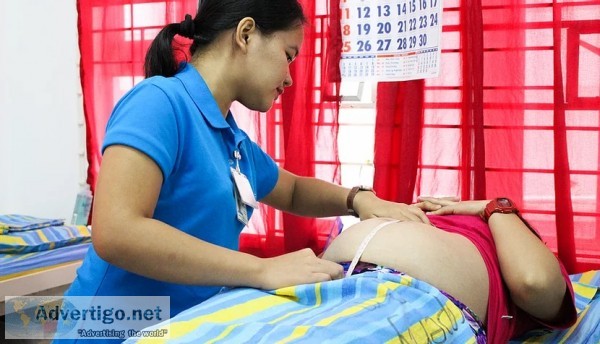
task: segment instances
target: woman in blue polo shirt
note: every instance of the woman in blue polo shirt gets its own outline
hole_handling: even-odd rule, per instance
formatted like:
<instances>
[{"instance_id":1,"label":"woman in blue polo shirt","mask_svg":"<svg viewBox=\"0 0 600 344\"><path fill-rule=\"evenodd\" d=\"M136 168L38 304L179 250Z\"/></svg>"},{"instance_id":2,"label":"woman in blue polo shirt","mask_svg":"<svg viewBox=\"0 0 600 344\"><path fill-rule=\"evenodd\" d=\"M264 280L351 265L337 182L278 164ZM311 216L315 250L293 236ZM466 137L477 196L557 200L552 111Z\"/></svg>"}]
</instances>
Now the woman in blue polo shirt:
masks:
<instances>
[{"instance_id":1,"label":"woman in blue polo shirt","mask_svg":"<svg viewBox=\"0 0 600 344\"><path fill-rule=\"evenodd\" d=\"M296 176L282 169L239 129L229 109L234 100L253 110L266 112L286 87L292 84L289 67L302 46L304 17L297 0L249 0L241 1L203 0L195 19L188 15L183 22L167 25L154 40L146 57L146 79L138 84L117 103L108 123L103 148L103 160L96 189L93 217L93 245L66 295L105 296L170 296L171 316L214 295L223 286L245 286L268 289L340 278L343 272L341 265L317 258L310 248L272 258L260 258L237 251L239 234L252 213L252 206L257 200L281 210L304 216L318 217L357 214L363 219L378 216L429 223L419 208L382 200L360 188L348 189L321 180ZM193 39L191 63L177 65L171 45L176 34Z\"/></svg>"}]
</instances>

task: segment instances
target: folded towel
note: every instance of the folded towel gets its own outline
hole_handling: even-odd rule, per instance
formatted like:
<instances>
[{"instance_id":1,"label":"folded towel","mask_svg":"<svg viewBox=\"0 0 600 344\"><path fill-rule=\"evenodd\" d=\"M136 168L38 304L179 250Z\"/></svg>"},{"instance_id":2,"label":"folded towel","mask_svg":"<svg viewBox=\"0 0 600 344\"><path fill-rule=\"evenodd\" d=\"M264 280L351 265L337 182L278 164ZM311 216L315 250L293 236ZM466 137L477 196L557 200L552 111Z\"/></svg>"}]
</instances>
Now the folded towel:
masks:
<instances>
[{"instance_id":1,"label":"folded towel","mask_svg":"<svg viewBox=\"0 0 600 344\"><path fill-rule=\"evenodd\" d=\"M11 214L6 215L0 215L0 234L11 232L23 231L36 229L45 227L54 226L61 226L65 223L63 219L52 219L42 218L25 215Z\"/></svg>"}]
</instances>

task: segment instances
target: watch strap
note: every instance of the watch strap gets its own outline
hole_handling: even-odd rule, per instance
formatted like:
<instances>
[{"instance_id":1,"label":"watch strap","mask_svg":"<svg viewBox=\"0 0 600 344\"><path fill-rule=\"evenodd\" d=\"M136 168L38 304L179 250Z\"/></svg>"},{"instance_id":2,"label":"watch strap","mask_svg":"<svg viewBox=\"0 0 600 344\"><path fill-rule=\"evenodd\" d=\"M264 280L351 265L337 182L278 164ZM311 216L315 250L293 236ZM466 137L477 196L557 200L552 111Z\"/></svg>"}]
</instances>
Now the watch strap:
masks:
<instances>
[{"instance_id":1,"label":"watch strap","mask_svg":"<svg viewBox=\"0 0 600 344\"><path fill-rule=\"evenodd\" d=\"M500 197L491 200L486 206L482 215L483 221L488 222L490 216L495 213L499 213L508 214L512 213L517 214L520 212L513 201L505 197Z\"/></svg>"},{"instance_id":2,"label":"watch strap","mask_svg":"<svg viewBox=\"0 0 600 344\"><path fill-rule=\"evenodd\" d=\"M512 214L510 213L517 215L520 219L536 237L543 241L541 235L530 225L528 221L524 219L520 212L518 208L513 201L505 197L497 198L490 201L486 206L482 214L481 213L483 220L487 223L490 216L495 213Z\"/></svg>"},{"instance_id":3,"label":"watch strap","mask_svg":"<svg viewBox=\"0 0 600 344\"><path fill-rule=\"evenodd\" d=\"M350 191L347 197L346 201L346 205L349 216L350 215L357 217L359 217L359 215L354 209L353 202L354 204L354 199L357 194L362 191L369 191L374 193L374 191L371 187L365 186L354 186Z\"/></svg>"}]
</instances>

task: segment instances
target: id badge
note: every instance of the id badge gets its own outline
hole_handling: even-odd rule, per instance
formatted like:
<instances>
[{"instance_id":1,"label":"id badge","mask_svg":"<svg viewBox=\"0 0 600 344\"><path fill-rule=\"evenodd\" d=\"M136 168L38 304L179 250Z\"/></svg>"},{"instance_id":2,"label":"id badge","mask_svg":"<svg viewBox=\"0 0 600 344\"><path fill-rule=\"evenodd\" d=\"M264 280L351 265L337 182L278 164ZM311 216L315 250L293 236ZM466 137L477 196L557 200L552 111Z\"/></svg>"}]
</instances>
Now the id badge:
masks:
<instances>
[{"instance_id":1,"label":"id badge","mask_svg":"<svg viewBox=\"0 0 600 344\"><path fill-rule=\"evenodd\" d=\"M230 167L231 172L234 179L234 182L240 198L243 203L256 209L258 208L258 203L255 198L250 183L245 175L235 169Z\"/></svg>"},{"instance_id":2,"label":"id badge","mask_svg":"<svg viewBox=\"0 0 600 344\"><path fill-rule=\"evenodd\" d=\"M245 225L248 225L248 216L246 206L242 201L238 191L237 188L234 188L234 195L236 203L236 207L237 219L242 223Z\"/></svg>"}]
</instances>

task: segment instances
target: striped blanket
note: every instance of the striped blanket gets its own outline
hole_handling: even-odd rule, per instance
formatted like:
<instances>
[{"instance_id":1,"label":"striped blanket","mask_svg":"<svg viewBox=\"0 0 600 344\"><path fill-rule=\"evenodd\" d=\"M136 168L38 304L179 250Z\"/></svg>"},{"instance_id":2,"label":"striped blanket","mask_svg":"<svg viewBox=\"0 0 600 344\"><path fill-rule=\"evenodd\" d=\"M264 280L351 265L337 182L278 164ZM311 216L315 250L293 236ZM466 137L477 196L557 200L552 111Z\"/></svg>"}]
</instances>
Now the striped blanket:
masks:
<instances>
[{"instance_id":1,"label":"striped blanket","mask_svg":"<svg viewBox=\"0 0 600 344\"><path fill-rule=\"evenodd\" d=\"M588 343L600 343L600 293L598 292L600 285L600 271L590 271L583 273L570 276L575 294L575 303L578 314L577 322L570 328L565 330L559 331L537 330L531 331L522 337L510 342L511 344L520 343L571 343L575 344Z\"/></svg>"},{"instance_id":2,"label":"striped blanket","mask_svg":"<svg viewBox=\"0 0 600 344\"><path fill-rule=\"evenodd\" d=\"M49 250L61 247L83 243L91 242L91 234L86 226L52 226L36 229L32 229L24 231L9 232L6 234L0 234L0 254L19 254Z\"/></svg>"},{"instance_id":3,"label":"striped blanket","mask_svg":"<svg viewBox=\"0 0 600 344\"><path fill-rule=\"evenodd\" d=\"M35 252L20 254L0 254L0 282L6 280L35 272L51 266L83 259L89 248L92 242L75 245L66 246L50 250Z\"/></svg>"},{"instance_id":4,"label":"striped blanket","mask_svg":"<svg viewBox=\"0 0 600 344\"><path fill-rule=\"evenodd\" d=\"M364 343L475 343L474 335L459 309L435 287L406 275L398 275L381 272L368 272L342 279L328 282L295 286L271 291L242 288L228 290L172 318L169 323L162 323L148 329L167 328L171 337L163 340L172 343ZM580 317L576 325L568 330L543 333L544 337L529 335L529 339L524 338L519 342L537 342L598 343L600 310L598 290L600 274L597 270L586 274L572 276L575 289ZM155 338L129 338L126 343L151 343L162 342Z\"/></svg>"},{"instance_id":5,"label":"striped blanket","mask_svg":"<svg viewBox=\"0 0 600 344\"><path fill-rule=\"evenodd\" d=\"M0 234L11 232L24 231L36 229L51 226L61 226L65 223L63 219L53 219L41 218L27 215L11 214L5 215L0 215Z\"/></svg>"}]
</instances>

